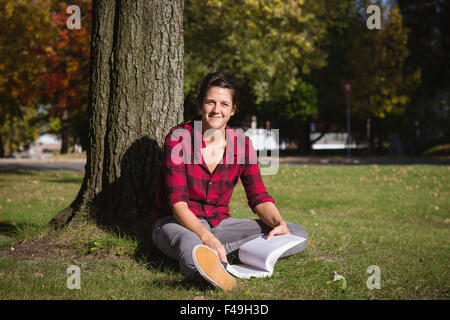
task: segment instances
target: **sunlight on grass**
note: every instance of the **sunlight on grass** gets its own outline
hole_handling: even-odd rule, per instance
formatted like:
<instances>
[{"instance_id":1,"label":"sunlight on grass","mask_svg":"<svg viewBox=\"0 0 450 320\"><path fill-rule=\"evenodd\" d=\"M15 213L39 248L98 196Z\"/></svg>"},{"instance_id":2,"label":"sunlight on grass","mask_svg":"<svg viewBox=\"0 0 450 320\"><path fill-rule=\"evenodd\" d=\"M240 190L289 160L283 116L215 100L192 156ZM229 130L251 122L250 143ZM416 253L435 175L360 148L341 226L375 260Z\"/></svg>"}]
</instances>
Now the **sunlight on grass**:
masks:
<instances>
[{"instance_id":1,"label":"sunlight on grass","mask_svg":"<svg viewBox=\"0 0 450 320\"><path fill-rule=\"evenodd\" d=\"M199 296L209 299L437 299L448 299L450 280L448 271L450 231L450 166L306 166L281 166L277 175L263 177L266 186L285 220L303 226L308 232L308 247L303 253L277 261L273 277L266 279L238 280L238 288L232 292L223 292L207 287L199 287L186 281L178 271L176 262L161 258L151 261L138 255L139 242L125 235L118 236L101 229L89 221L54 236L50 247L67 253L60 258L51 258L43 253L42 257L12 259L6 254L0 254L0 299L190 299ZM18 171L0 172L0 249L4 253L19 242L51 233L44 226L58 211L66 207L74 199L82 181L83 173L60 171ZM239 183L232 197L230 209L234 218L256 218L249 208L243 187ZM68 290L65 286L67 275L64 270L71 264L81 265L82 290ZM381 271L381 289L369 290L366 285L367 267L377 264ZM335 272L345 277L347 285L345 289L332 279Z\"/></svg>"}]
</instances>

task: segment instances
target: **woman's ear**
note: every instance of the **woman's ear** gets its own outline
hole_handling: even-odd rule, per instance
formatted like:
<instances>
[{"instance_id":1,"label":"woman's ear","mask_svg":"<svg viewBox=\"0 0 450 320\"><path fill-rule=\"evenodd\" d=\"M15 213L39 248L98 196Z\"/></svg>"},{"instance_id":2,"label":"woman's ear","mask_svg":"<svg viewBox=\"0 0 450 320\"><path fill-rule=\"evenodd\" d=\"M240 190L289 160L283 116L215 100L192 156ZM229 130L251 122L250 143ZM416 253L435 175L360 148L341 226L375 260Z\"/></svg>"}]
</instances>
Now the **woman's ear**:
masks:
<instances>
[{"instance_id":1,"label":"woman's ear","mask_svg":"<svg viewBox=\"0 0 450 320\"><path fill-rule=\"evenodd\" d=\"M235 105L233 105L233 110L232 108L231 116L235 115L237 111L237 106Z\"/></svg>"}]
</instances>

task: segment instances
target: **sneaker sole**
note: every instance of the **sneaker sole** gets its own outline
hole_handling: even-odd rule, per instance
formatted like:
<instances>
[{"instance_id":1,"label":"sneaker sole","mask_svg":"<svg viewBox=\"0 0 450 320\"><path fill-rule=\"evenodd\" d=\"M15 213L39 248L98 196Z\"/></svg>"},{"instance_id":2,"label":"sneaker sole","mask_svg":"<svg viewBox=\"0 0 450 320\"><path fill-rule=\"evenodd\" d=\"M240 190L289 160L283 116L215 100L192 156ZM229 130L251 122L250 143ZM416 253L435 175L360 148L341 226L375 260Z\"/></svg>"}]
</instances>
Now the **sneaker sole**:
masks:
<instances>
[{"instance_id":1,"label":"sneaker sole","mask_svg":"<svg viewBox=\"0 0 450 320\"><path fill-rule=\"evenodd\" d=\"M204 245L197 245L193 250L193 259L199 273L209 282L225 291L233 290L236 286L236 282L235 278L228 273L223 266L218 256L215 251Z\"/></svg>"}]
</instances>

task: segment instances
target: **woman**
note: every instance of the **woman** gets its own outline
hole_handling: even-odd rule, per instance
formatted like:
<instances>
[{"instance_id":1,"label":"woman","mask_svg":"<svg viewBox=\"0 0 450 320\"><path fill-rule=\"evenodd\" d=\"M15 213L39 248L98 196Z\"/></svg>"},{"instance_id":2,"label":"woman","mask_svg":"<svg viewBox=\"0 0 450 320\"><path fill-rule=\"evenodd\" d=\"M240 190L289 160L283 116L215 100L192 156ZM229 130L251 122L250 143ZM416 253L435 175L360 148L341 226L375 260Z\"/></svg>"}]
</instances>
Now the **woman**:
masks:
<instances>
[{"instance_id":1,"label":"woman","mask_svg":"<svg viewBox=\"0 0 450 320\"><path fill-rule=\"evenodd\" d=\"M179 261L180 269L186 276L196 278L200 275L214 285L224 290L231 290L237 285L234 277L227 273L221 262L227 262L227 255L236 252L242 244L263 234L268 234L267 239L283 234L292 234L307 238L306 231L301 227L284 221L274 203L274 199L268 194L261 178L254 150L249 139L240 132L231 129L227 124L231 117L236 113L238 105L238 89L230 75L215 72L207 75L202 83L197 99L197 104L200 114L198 121L188 121L171 129L165 140L164 153L153 220L152 239L157 248L168 256ZM240 177L244 187L250 208L260 219L232 219L229 212L229 204L233 190ZM306 242L285 252L282 257L297 253L306 248Z\"/></svg>"}]
</instances>

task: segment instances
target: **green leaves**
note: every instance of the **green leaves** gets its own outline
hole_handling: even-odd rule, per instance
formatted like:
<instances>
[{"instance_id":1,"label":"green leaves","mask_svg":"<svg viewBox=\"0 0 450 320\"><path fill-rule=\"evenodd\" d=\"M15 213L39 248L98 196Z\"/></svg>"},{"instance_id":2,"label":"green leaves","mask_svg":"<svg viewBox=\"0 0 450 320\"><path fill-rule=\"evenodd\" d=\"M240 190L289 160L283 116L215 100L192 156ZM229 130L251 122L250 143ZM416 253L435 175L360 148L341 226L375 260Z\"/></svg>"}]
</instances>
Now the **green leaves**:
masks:
<instances>
[{"instance_id":1,"label":"green leaves","mask_svg":"<svg viewBox=\"0 0 450 320\"><path fill-rule=\"evenodd\" d=\"M349 69L355 82L355 89L352 94L352 109L362 117L372 116L383 118L390 114L403 114L409 99L409 93L418 83L420 79L419 70L405 75L403 68L404 63L409 54L407 47L408 33L407 29L403 27L402 17L397 6L393 6L388 13L388 17L382 23L382 30L376 31L362 30L358 33L352 47L347 52L347 58ZM388 11L387 7L383 8L383 12Z\"/></svg>"},{"instance_id":2,"label":"green leaves","mask_svg":"<svg viewBox=\"0 0 450 320\"><path fill-rule=\"evenodd\" d=\"M94 240L90 245L90 247L89 252L93 252L104 247L104 246L100 240Z\"/></svg>"},{"instance_id":3,"label":"green leaves","mask_svg":"<svg viewBox=\"0 0 450 320\"><path fill-rule=\"evenodd\" d=\"M263 1L249 0L244 2L233 0L220 1L190 0L185 2L185 76L186 86L185 91L190 92L206 72L221 69L234 73L237 77L248 82L256 98L255 103L257 104L280 97L289 98L301 81L299 74L324 64L325 54L316 47L324 32L325 24L317 21L316 16L320 6L300 1L279 1L273 0Z\"/></svg>"}]
</instances>

